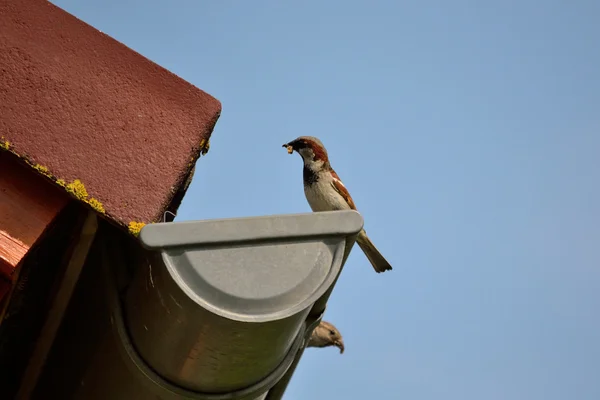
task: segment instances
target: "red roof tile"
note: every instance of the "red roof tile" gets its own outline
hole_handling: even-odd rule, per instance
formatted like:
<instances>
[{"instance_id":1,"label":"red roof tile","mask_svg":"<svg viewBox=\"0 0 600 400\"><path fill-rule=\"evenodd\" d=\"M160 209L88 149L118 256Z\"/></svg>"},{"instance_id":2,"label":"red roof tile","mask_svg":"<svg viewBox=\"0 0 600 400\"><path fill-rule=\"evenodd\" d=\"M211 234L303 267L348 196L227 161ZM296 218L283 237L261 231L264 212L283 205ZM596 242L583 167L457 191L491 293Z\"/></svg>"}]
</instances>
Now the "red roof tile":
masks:
<instances>
[{"instance_id":1,"label":"red roof tile","mask_svg":"<svg viewBox=\"0 0 600 400\"><path fill-rule=\"evenodd\" d=\"M0 0L0 114L0 148L7 148L54 181L63 186L114 221L126 226L133 222L148 223L158 221L184 182L212 131L221 111L221 102L49 2L36 0Z\"/></svg>"}]
</instances>

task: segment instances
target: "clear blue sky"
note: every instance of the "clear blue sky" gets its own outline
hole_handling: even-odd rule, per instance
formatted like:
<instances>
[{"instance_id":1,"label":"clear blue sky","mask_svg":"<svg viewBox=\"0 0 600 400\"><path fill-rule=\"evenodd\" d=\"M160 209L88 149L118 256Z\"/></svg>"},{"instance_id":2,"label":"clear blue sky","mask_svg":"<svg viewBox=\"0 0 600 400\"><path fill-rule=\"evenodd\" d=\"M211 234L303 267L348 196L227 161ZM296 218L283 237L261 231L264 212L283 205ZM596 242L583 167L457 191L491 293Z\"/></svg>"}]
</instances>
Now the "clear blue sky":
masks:
<instances>
[{"instance_id":1,"label":"clear blue sky","mask_svg":"<svg viewBox=\"0 0 600 400\"><path fill-rule=\"evenodd\" d=\"M366 231L395 268L392 272L376 275L356 246L331 299L326 317L342 331L348 349L342 356L334 349L308 350L289 388L286 400L327 399L600 400L600 49L600 2L596 1L319 1L251 1L55 0L58 5L221 100L224 109L213 135L211 152L199 162L195 178L180 209L179 220L305 212L310 211L303 194L300 156L288 156L281 144L305 133L320 137L327 146L335 169L346 183L366 221Z\"/></svg>"}]
</instances>

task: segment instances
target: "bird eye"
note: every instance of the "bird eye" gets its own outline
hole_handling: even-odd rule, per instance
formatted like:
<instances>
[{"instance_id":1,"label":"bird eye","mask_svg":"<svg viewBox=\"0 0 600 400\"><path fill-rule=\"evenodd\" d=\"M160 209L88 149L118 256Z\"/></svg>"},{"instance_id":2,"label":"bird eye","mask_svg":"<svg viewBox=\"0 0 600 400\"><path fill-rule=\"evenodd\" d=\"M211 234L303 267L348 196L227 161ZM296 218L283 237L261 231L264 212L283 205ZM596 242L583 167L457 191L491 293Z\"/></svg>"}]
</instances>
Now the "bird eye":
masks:
<instances>
[{"instance_id":1,"label":"bird eye","mask_svg":"<svg viewBox=\"0 0 600 400\"><path fill-rule=\"evenodd\" d=\"M332 330L330 330L330 333L333 337L335 334L336 333Z\"/></svg>"}]
</instances>

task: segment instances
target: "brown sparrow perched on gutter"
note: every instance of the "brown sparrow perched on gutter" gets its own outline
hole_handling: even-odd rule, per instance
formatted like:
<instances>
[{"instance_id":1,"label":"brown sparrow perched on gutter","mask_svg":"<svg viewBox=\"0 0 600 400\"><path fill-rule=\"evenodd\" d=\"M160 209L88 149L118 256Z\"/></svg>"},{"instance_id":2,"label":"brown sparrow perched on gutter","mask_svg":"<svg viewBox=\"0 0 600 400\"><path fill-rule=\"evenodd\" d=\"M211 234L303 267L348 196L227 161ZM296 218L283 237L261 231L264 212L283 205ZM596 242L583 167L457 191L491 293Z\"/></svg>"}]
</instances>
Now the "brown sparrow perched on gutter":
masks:
<instances>
[{"instance_id":1,"label":"brown sparrow perched on gutter","mask_svg":"<svg viewBox=\"0 0 600 400\"><path fill-rule=\"evenodd\" d=\"M331 166L326 149L318 138L310 136L302 136L282 146L291 154L295 151L302 157L304 165L303 170L304 190L306 198L311 208L315 212L357 209L348 191L337 174ZM381 254L368 237L364 229L358 235L357 242L377 273L383 272L392 269L391 265Z\"/></svg>"},{"instance_id":2,"label":"brown sparrow perched on gutter","mask_svg":"<svg viewBox=\"0 0 600 400\"><path fill-rule=\"evenodd\" d=\"M344 345L342 337L340 332L330 323L325 321L321 321L319 325L314 329L308 342L307 347L317 347L321 348L325 347L334 346L338 347L341 355L344 351Z\"/></svg>"}]
</instances>

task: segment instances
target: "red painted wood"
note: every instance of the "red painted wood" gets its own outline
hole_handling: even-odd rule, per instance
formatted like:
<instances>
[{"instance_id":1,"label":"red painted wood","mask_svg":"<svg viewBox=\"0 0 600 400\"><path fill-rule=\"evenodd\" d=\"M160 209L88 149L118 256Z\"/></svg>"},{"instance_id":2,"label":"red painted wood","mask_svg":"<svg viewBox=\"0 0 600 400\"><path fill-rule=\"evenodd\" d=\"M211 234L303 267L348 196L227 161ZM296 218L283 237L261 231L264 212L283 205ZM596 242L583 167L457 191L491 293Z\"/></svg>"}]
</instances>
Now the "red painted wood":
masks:
<instances>
[{"instance_id":1,"label":"red painted wood","mask_svg":"<svg viewBox=\"0 0 600 400\"><path fill-rule=\"evenodd\" d=\"M15 270L31 248L39 239L49 225L69 201L68 195L44 180L34 172L16 162L4 152L0 150L0 273L10 280Z\"/></svg>"}]
</instances>

